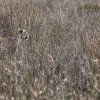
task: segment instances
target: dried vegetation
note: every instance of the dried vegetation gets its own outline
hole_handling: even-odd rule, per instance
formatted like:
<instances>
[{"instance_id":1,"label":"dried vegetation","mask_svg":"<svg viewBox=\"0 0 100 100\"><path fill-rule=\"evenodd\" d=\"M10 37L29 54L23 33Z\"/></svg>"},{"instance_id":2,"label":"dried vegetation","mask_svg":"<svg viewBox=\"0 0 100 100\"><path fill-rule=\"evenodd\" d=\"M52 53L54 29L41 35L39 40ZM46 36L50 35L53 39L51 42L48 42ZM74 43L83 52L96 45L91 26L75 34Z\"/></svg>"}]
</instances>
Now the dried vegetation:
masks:
<instances>
[{"instance_id":1,"label":"dried vegetation","mask_svg":"<svg viewBox=\"0 0 100 100\"><path fill-rule=\"evenodd\" d=\"M100 4L99 0L0 0L0 100L100 100ZM25 28L29 34L29 40L22 42L18 44L18 37L16 33L19 28Z\"/></svg>"}]
</instances>

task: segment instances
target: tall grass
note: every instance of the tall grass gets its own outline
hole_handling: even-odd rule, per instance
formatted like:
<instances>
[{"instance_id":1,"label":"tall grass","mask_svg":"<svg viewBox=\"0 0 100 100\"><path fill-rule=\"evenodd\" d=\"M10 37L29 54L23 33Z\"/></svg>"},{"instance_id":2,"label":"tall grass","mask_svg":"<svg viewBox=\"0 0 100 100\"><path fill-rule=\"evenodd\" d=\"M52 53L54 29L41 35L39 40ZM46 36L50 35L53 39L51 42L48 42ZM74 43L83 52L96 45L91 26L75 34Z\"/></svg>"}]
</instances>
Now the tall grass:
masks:
<instances>
[{"instance_id":1,"label":"tall grass","mask_svg":"<svg viewBox=\"0 0 100 100\"><path fill-rule=\"evenodd\" d=\"M0 0L0 100L100 100L100 70L99 59L100 51L99 40L100 36L99 32L100 22L99 24L100 18L100 13L99 0L95 1L71 0L13 0ZM28 41L22 42L18 45L18 36L17 32L20 27L26 29L30 36Z\"/></svg>"}]
</instances>

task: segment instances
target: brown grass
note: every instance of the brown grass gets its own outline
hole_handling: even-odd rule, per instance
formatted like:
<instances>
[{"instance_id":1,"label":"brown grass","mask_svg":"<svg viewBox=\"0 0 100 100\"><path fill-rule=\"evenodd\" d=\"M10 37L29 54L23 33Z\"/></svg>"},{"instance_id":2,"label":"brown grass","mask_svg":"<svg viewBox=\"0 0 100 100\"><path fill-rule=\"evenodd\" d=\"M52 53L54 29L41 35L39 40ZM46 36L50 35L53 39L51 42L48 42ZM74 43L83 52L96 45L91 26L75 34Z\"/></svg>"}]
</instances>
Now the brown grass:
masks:
<instances>
[{"instance_id":1,"label":"brown grass","mask_svg":"<svg viewBox=\"0 0 100 100\"><path fill-rule=\"evenodd\" d=\"M0 100L100 100L100 63L99 59L100 53L100 35L99 31L100 23L100 13L99 0L95 2L89 1L84 1L80 2L80 0L74 1L76 0L17 0L0 0ZM17 32L20 27L28 31L29 36L29 40L22 42L18 44L18 39Z\"/></svg>"}]
</instances>

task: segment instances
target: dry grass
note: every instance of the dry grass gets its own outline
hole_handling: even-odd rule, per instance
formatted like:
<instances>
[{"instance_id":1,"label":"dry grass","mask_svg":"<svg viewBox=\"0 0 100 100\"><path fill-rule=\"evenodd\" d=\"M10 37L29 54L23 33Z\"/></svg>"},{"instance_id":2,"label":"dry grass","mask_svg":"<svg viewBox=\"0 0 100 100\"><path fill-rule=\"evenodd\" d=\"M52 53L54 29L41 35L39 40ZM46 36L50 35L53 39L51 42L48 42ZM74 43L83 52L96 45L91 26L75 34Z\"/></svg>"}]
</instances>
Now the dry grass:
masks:
<instances>
[{"instance_id":1,"label":"dry grass","mask_svg":"<svg viewBox=\"0 0 100 100\"><path fill-rule=\"evenodd\" d=\"M100 98L100 32L99 28L100 26L100 7L99 0L95 1L73 0L18 0L0 0L0 100L99 100ZM22 42L18 44L18 39L17 32L19 28L26 29L29 34L29 40Z\"/></svg>"}]
</instances>

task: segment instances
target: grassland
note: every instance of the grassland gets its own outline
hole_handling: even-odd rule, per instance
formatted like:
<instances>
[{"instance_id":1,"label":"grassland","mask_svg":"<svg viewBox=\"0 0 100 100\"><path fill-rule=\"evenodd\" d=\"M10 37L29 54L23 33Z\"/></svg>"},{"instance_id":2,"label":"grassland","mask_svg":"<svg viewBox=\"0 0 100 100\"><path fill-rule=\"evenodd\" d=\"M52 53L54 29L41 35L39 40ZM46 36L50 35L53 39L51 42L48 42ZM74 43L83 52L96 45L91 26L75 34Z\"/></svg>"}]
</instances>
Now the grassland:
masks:
<instances>
[{"instance_id":1,"label":"grassland","mask_svg":"<svg viewBox=\"0 0 100 100\"><path fill-rule=\"evenodd\" d=\"M0 0L0 100L100 100L100 1L98 0ZM18 38L17 32L19 28L24 28L29 34L29 40L24 43L19 44L19 46L17 42Z\"/></svg>"}]
</instances>

